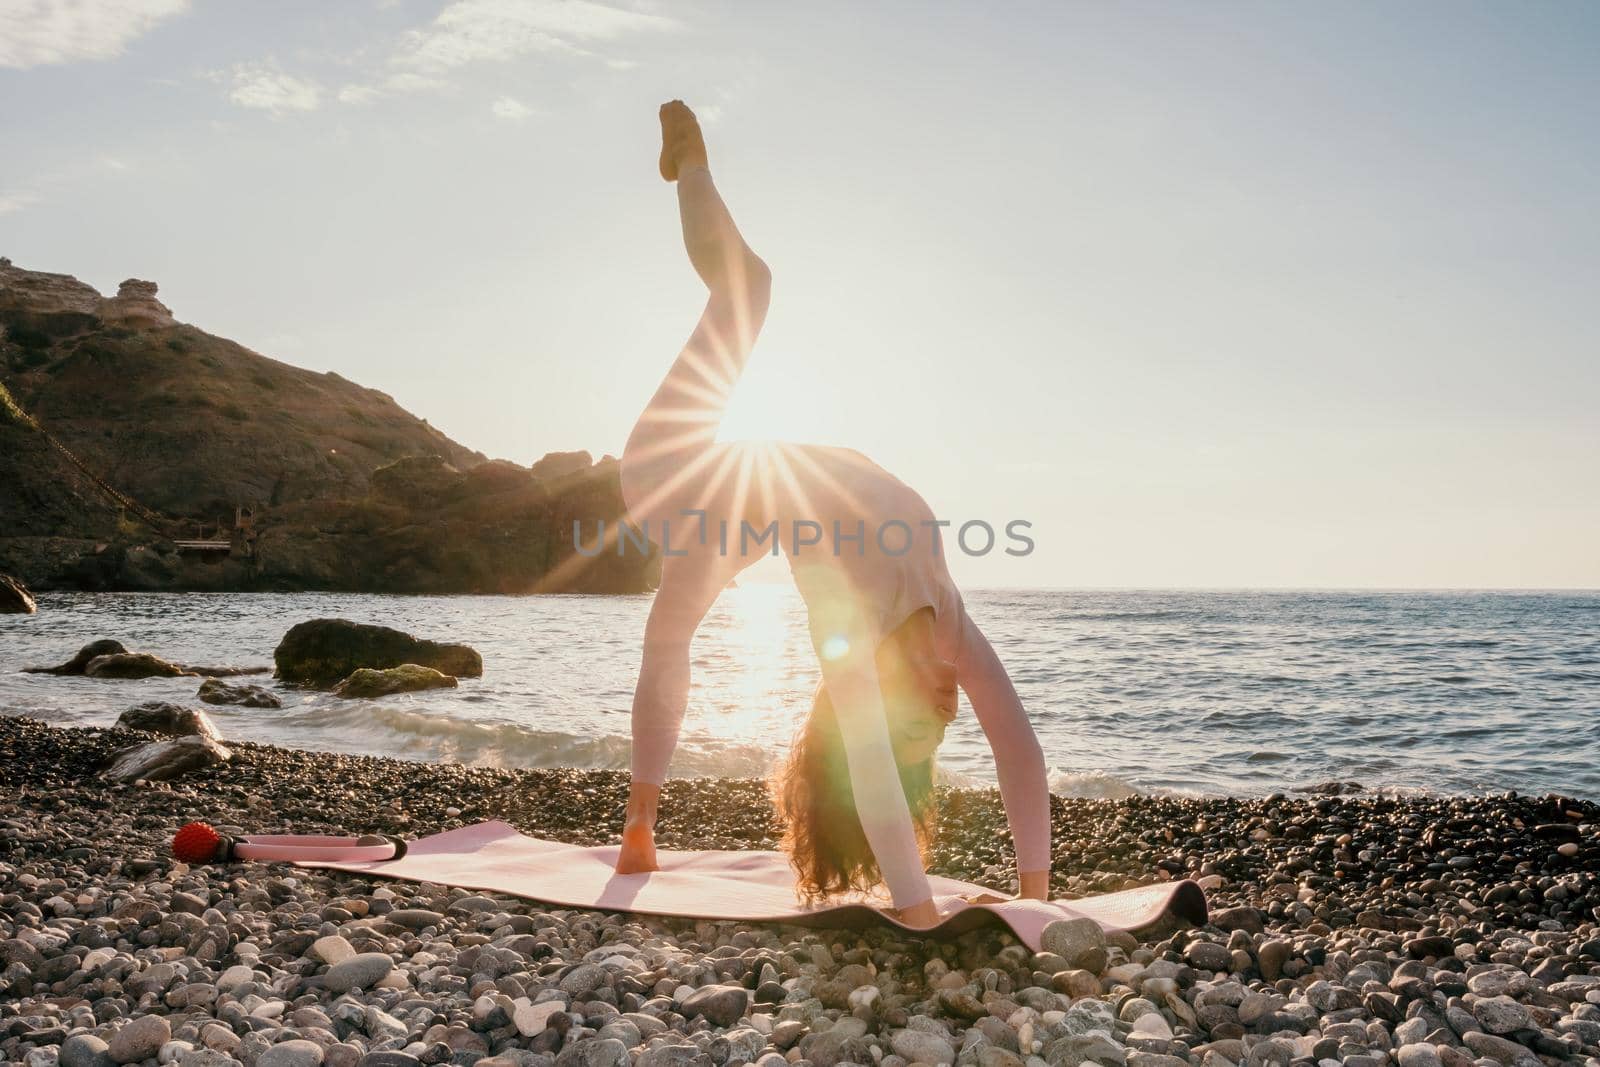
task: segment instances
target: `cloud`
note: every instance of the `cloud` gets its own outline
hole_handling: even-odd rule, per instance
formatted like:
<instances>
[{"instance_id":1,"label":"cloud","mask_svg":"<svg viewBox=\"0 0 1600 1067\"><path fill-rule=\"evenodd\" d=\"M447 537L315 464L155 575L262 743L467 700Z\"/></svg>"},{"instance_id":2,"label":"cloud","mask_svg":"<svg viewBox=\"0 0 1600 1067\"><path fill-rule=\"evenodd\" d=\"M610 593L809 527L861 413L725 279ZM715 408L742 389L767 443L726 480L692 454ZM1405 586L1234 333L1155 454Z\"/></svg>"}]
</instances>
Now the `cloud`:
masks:
<instances>
[{"instance_id":1,"label":"cloud","mask_svg":"<svg viewBox=\"0 0 1600 1067\"><path fill-rule=\"evenodd\" d=\"M0 216L6 215L22 211L38 202L39 198L37 194L26 190L5 190L0 192Z\"/></svg>"},{"instance_id":2,"label":"cloud","mask_svg":"<svg viewBox=\"0 0 1600 1067\"><path fill-rule=\"evenodd\" d=\"M37 66L114 58L122 53L127 45L162 21L186 11L189 0L0 0L0 67L25 69Z\"/></svg>"},{"instance_id":3,"label":"cloud","mask_svg":"<svg viewBox=\"0 0 1600 1067\"><path fill-rule=\"evenodd\" d=\"M524 119L531 113L531 109L520 101L508 96L504 96L494 101L491 106L491 112L498 118L514 121Z\"/></svg>"},{"instance_id":4,"label":"cloud","mask_svg":"<svg viewBox=\"0 0 1600 1067\"><path fill-rule=\"evenodd\" d=\"M436 73L481 61L505 60L532 53L557 52L591 55L590 44L614 40L629 34L675 29L678 23L667 17L620 8L588 0L452 0L428 26L406 33L394 58L396 64Z\"/></svg>"},{"instance_id":5,"label":"cloud","mask_svg":"<svg viewBox=\"0 0 1600 1067\"><path fill-rule=\"evenodd\" d=\"M443 79L406 71L386 75L372 82L347 84L338 91L337 98L341 103L352 104L368 103L383 96L448 88L450 83Z\"/></svg>"},{"instance_id":6,"label":"cloud","mask_svg":"<svg viewBox=\"0 0 1600 1067\"><path fill-rule=\"evenodd\" d=\"M397 95L457 88L448 75L457 69L483 61L501 61L538 53L559 53L595 58L620 71L633 68L633 60L599 54L595 46L639 33L678 29L679 23L669 17L588 0L449 0L429 24L402 33L385 60L369 66L361 55L347 60L347 68L356 67L358 79L341 85L331 96L341 104L358 105ZM233 85L228 97L239 106L263 109L275 114L316 109L322 101L322 87L315 81L286 73L271 61L238 65L210 76ZM507 95L491 103L491 112L501 119L518 120L534 112L525 104Z\"/></svg>"},{"instance_id":7,"label":"cloud","mask_svg":"<svg viewBox=\"0 0 1600 1067\"><path fill-rule=\"evenodd\" d=\"M294 111L313 111L320 105L321 89L315 82L288 74L270 62L241 63L218 75L220 79L231 83L228 99L238 106L266 111L275 116Z\"/></svg>"}]
</instances>

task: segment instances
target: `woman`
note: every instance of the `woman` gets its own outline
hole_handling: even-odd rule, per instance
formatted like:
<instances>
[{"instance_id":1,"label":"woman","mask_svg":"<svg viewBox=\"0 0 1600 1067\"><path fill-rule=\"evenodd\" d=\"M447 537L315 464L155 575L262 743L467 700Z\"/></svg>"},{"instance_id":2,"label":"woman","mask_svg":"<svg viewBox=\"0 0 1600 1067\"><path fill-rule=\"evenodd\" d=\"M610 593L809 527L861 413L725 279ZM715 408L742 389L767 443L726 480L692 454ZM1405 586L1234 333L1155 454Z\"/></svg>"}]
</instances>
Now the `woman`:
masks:
<instances>
[{"instance_id":1,"label":"woman","mask_svg":"<svg viewBox=\"0 0 1600 1067\"><path fill-rule=\"evenodd\" d=\"M775 782L775 798L801 889L810 899L885 884L903 921L922 927L938 921L920 852L933 820L933 757L956 710L956 686L964 690L993 749L1001 791L1016 848L1021 895L1045 899L1049 880L1049 802L1043 754L1004 667L965 610L935 541L939 528L922 497L856 452L829 447L715 442L719 421L768 310L771 277L767 267L746 245L713 184L699 123L681 101L662 106L661 176L677 184L683 234L690 261L710 292L701 320L638 421L622 457L622 488L631 516L664 550L662 577L646 626L643 657L632 710L632 782L617 870L625 874L656 869L653 832L658 798L688 699L690 641L702 618L731 578L763 555L784 551L804 601L823 677L811 712Z\"/></svg>"}]
</instances>

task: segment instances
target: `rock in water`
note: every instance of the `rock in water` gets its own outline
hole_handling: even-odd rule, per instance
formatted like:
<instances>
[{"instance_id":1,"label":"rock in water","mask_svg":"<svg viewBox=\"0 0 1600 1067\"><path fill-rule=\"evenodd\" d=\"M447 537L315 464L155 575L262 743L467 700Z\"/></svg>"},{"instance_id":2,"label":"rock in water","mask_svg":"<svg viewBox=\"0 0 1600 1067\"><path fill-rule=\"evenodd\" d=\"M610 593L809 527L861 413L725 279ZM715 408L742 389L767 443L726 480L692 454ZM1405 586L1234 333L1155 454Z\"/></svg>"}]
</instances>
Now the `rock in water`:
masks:
<instances>
[{"instance_id":1,"label":"rock in water","mask_svg":"<svg viewBox=\"0 0 1600 1067\"><path fill-rule=\"evenodd\" d=\"M82 648L68 661L53 667L40 667L24 668L26 673L78 676L83 675L88 664L97 658L106 656L126 653L126 649L118 640L102 639L90 643Z\"/></svg>"},{"instance_id":2,"label":"rock in water","mask_svg":"<svg viewBox=\"0 0 1600 1067\"><path fill-rule=\"evenodd\" d=\"M316 619L293 626L273 652L278 678L318 686L331 686L362 668L383 669L411 664L428 667L454 677L479 677L483 671L481 656L465 644L443 644L420 639L388 627L360 624L340 619Z\"/></svg>"},{"instance_id":3,"label":"rock in water","mask_svg":"<svg viewBox=\"0 0 1600 1067\"><path fill-rule=\"evenodd\" d=\"M21 582L7 575L0 574L0 614L34 614L37 609L36 602L27 589Z\"/></svg>"},{"instance_id":4,"label":"rock in water","mask_svg":"<svg viewBox=\"0 0 1600 1067\"><path fill-rule=\"evenodd\" d=\"M282 702L277 696L261 686L247 685L233 685L222 682L213 677L208 677L202 684L197 695L202 702L215 705L232 705L255 708L282 708Z\"/></svg>"},{"instance_id":5,"label":"rock in water","mask_svg":"<svg viewBox=\"0 0 1600 1067\"><path fill-rule=\"evenodd\" d=\"M200 736L187 736L172 740L156 742L131 748L118 753L103 773L109 780L126 782L141 779L154 781L171 779L187 772L230 760L233 756L229 750L208 738Z\"/></svg>"},{"instance_id":6,"label":"rock in water","mask_svg":"<svg viewBox=\"0 0 1600 1067\"><path fill-rule=\"evenodd\" d=\"M139 705L122 712L115 725L119 728L138 730L176 737L187 736L199 736L215 741L221 741L221 734L211 719L203 711L165 702L152 702Z\"/></svg>"},{"instance_id":7,"label":"rock in water","mask_svg":"<svg viewBox=\"0 0 1600 1067\"><path fill-rule=\"evenodd\" d=\"M148 653L134 653L120 652L96 657L88 662L83 673L89 677L109 679L140 679L154 677L179 677L193 674L182 666L168 662Z\"/></svg>"},{"instance_id":8,"label":"rock in water","mask_svg":"<svg viewBox=\"0 0 1600 1067\"><path fill-rule=\"evenodd\" d=\"M347 698L373 698L408 692L457 687L457 678L427 667L410 663L396 667L379 670L365 668L355 671L331 690L336 695Z\"/></svg>"}]
</instances>

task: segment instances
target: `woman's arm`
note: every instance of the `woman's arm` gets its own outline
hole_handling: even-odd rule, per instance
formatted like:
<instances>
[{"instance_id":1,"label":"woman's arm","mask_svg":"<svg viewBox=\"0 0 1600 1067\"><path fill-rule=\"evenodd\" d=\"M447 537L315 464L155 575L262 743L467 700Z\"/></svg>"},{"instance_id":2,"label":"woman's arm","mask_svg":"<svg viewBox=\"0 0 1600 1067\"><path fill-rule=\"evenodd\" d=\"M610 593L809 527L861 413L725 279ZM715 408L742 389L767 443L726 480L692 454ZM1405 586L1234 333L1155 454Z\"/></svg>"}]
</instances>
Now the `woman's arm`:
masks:
<instances>
[{"instance_id":1,"label":"woman's arm","mask_svg":"<svg viewBox=\"0 0 1600 1067\"><path fill-rule=\"evenodd\" d=\"M857 814L884 881L903 920L912 925L934 925L938 918L891 744L874 657L876 645L870 633L858 630L818 643L824 681L833 704L845 751ZM839 637L844 637L846 651L829 658L829 653L838 653Z\"/></svg>"},{"instance_id":2,"label":"woman's arm","mask_svg":"<svg viewBox=\"0 0 1600 1067\"><path fill-rule=\"evenodd\" d=\"M993 752L1002 799L1015 846L1021 896L1048 900L1050 865L1050 803L1047 774L1042 750L1010 677L986 637L963 609L963 635L957 665L957 681L968 698Z\"/></svg>"}]
</instances>

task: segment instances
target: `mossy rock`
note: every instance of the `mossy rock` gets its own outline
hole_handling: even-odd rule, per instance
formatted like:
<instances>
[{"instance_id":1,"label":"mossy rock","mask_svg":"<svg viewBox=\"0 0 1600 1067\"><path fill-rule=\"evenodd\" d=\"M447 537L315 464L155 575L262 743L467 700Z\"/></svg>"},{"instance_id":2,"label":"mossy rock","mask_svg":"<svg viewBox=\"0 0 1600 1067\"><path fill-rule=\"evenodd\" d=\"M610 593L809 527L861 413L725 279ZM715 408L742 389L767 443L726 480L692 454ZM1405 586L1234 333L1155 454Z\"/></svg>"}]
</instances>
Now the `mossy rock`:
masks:
<instances>
[{"instance_id":1,"label":"mossy rock","mask_svg":"<svg viewBox=\"0 0 1600 1067\"><path fill-rule=\"evenodd\" d=\"M347 698L376 698L402 693L456 687L458 683L456 678L428 667L412 664L404 664L397 667L382 669L359 669L333 688L334 695Z\"/></svg>"},{"instance_id":2,"label":"mossy rock","mask_svg":"<svg viewBox=\"0 0 1600 1067\"><path fill-rule=\"evenodd\" d=\"M362 669L383 670L409 664L425 667L453 677L477 677L483 674L482 657L467 645L439 643L421 639L391 628L336 619L317 619L295 625L285 636L273 654L278 678L319 687L329 687Z\"/></svg>"}]
</instances>

